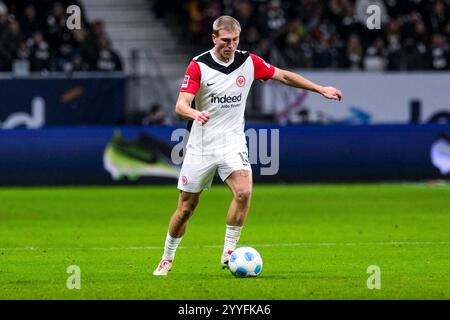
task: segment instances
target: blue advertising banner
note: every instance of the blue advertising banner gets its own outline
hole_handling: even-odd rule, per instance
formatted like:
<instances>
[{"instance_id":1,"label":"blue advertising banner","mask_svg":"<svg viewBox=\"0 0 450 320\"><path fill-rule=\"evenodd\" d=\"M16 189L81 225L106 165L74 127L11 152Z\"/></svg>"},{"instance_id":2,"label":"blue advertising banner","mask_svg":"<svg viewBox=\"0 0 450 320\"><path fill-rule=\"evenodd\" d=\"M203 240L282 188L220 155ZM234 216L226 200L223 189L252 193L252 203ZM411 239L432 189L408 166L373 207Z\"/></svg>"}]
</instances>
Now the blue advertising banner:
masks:
<instances>
[{"instance_id":1,"label":"blue advertising banner","mask_svg":"<svg viewBox=\"0 0 450 320\"><path fill-rule=\"evenodd\" d=\"M64 125L111 125L124 123L125 111L125 78L121 77L97 78L80 78L75 78L0 79L0 129L25 128L37 129L45 126Z\"/></svg>"},{"instance_id":2,"label":"blue advertising banner","mask_svg":"<svg viewBox=\"0 0 450 320\"><path fill-rule=\"evenodd\" d=\"M246 128L249 149L248 160L252 165L254 181L272 183L295 182L353 182L376 181L414 181L432 179L448 179L450 175L450 125L372 125L368 126L250 126ZM73 128L46 128L38 130L0 130L0 185L69 185L159 183L169 183L175 187L186 141L186 132L184 128L170 127L107 127Z\"/></svg>"}]
</instances>

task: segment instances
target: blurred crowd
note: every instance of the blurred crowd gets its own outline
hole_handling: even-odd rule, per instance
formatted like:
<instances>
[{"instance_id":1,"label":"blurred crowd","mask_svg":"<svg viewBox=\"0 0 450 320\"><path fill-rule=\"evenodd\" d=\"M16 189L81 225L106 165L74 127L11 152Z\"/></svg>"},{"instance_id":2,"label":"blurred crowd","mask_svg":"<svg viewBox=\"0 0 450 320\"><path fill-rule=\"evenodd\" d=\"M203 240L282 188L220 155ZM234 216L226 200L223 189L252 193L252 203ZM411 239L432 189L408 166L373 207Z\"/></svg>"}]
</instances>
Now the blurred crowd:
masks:
<instances>
[{"instance_id":1,"label":"blurred crowd","mask_svg":"<svg viewBox=\"0 0 450 320\"><path fill-rule=\"evenodd\" d=\"M36 72L65 71L122 71L122 63L120 57L112 47L103 22L99 20L89 23L82 9L82 4L77 1L34 0L0 0L0 72L11 71L15 61L29 61L29 71ZM68 15L65 11L69 5L78 5L81 9L81 30L69 30L66 25Z\"/></svg>"},{"instance_id":2,"label":"blurred crowd","mask_svg":"<svg viewBox=\"0 0 450 320\"><path fill-rule=\"evenodd\" d=\"M158 17L170 20L175 14L180 38L188 43L205 49L211 46L211 24L219 15L226 14L231 15L240 21L242 28L240 48L258 54L272 63L281 67L314 68L318 69L387 70L450 70L450 0L268 0L215 0L211 1L199 0L173 1L155 0L154 11ZM371 15L366 12L369 5L375 5L379 8L381 29L370 30L366 24Z\"/></svg>"}]
</instances>

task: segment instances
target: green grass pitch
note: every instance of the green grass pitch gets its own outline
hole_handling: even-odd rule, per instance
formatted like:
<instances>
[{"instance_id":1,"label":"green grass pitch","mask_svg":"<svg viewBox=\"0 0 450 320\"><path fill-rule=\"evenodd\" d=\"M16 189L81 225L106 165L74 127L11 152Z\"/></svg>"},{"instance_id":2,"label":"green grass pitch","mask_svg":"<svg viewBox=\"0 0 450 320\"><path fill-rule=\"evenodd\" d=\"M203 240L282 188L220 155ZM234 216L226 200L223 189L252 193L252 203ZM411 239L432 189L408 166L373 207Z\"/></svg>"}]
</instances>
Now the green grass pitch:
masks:
<instances>
[{"instance_id":1,"label":"green grass pitch","mask_svg":"<svg viewBox=\"0 0 450 320\"><path fill-rule=\"evenodd\" d=\"M261 274L258 278L237 279L220 267L220 256L223 244L226 212L231 195L227 188L217 185L202 194L201 201L178 250L172 272L168 277L155 277L151 275L161 256L169 218L176 205L178 193L175 187L130 187L24 188L0 189L0 299L296 299L450 299L450 187L421 184L359 184L355 185L255 185L251 208L239 244L254 246L261 254L265 263ZM81 270L81 290L66 288L67 267L77 265ZM381 289L368 290L367 281L371 275L366 270L371 265L379 266L381 273Z\"/></svg>"}]
</instances>

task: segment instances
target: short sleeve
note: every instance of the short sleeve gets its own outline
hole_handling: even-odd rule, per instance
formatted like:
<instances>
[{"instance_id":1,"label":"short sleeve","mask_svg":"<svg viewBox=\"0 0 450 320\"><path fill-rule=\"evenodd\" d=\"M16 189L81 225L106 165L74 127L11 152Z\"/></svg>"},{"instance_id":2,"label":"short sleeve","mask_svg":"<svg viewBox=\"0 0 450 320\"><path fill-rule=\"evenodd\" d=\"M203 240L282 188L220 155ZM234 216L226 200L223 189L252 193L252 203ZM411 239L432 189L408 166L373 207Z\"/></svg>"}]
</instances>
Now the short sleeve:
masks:
<instances>
[{"instance_id":1,"label":"short sleeve","mask_svg":"<svg viewBox=\"0 0 450 320\"><path fill-rule=\"evenodd\" d=\"M186 71L183 82L180 89L180 92L187 92L195 95L197 92L200 86L201 75L201 71L199 66L197 62L194 60L192 60L186 70Z\"/></svg>"},{"instance_id":2,"label":"short sleeve","mask_svg":"<svg viewBox=\"0 0 450 320\"><path fill-rule=\"evenodd\" d=\"M271 79L275 72L275 67L266 62L261 58L258 56L251 53L250 54L250 55L252 59L254 67L254 80L266 80Z\"/></svg>"}]
</instances>

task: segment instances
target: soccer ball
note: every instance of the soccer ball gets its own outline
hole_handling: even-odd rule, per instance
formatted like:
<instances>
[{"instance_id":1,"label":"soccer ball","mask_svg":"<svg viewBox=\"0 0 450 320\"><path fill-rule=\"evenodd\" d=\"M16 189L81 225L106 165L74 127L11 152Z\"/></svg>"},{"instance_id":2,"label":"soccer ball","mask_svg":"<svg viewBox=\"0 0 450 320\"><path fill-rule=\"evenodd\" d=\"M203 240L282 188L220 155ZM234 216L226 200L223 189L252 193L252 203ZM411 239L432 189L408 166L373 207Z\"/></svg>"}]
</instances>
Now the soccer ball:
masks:
<instances>
[{"instance_id":1,"label":"soccer ball","mask_svg":"<svg viewBox=\"0 0 450 320\"><path fill-rule=\"evenodd\" d=\"M229 268L232 274L238 277L254 277L258 276L261 272L263 264L262 259L260 255L254 248L248 247L240 247L235 250L230 256L229 261Z\"/></svg>"}]
</instances>

